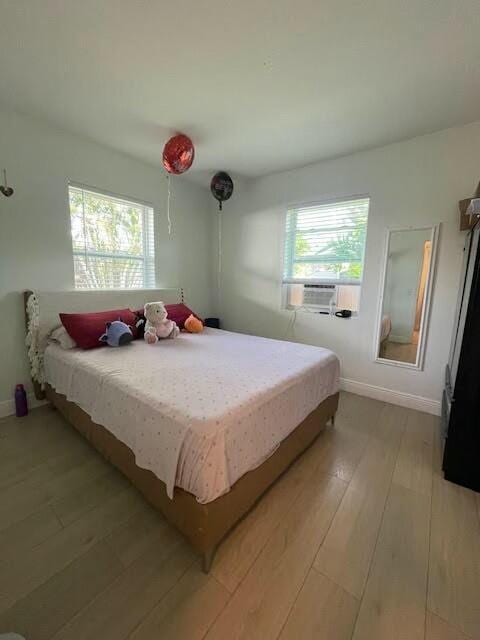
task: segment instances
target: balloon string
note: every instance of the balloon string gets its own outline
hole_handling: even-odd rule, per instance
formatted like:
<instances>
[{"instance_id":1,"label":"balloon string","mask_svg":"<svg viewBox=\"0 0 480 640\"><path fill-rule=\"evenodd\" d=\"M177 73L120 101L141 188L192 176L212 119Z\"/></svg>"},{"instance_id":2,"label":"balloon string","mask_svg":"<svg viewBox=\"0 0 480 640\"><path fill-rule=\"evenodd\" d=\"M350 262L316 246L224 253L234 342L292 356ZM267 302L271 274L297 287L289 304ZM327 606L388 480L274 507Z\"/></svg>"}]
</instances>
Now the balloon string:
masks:
<instances>
[{"instance_id":1,"label":"balloon string","mask_svg":"<svg viewBox=\"0 0 480 640\"><path fill-rule=\"evenodd\" d=\"M170 174L168 172L167 174L167 215L168 227L168 231L169 237L171 234L171 230L172 228L170 212L171 194Z\"/></svg>"},{"instance_id":2,"label":"balloon string","mask_svg":"<svg viewBox=\"0 0 480 640\"><path fill-rule=\"evenodd\" d=\"M218 219L218 268L217 281L218 297L219 311L220 313L221 291L221 283L222 261L222 217L219 212Z\"/></svg>"}]
</instances>

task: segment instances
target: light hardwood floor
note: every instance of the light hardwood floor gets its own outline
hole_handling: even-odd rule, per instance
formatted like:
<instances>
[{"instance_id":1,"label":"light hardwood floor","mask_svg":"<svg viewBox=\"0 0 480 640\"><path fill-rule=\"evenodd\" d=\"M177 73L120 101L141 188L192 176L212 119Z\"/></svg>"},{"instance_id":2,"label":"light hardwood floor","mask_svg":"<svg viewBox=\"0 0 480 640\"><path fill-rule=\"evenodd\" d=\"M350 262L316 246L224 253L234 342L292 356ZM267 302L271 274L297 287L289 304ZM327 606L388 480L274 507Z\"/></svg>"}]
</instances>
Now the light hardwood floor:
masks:
<instances>
[{"instance_id":1,"label":"light hardwood floor","mask_svg":"<svg viewBox=\"0 0 480 640\"><path fill-rule=\"evenodd\" d=\"M384 353L382 357L391 360L410 363L415 363L416 359L418 346L417 343L400 343L387 341L384 347Z\"/></svg>"},{"instance_id":2,"label":"light hardwood floor","mask_svg":"<svg viewBox=\"0 0 480 640\"><path fill-rule=\"evenodd\" d=\"M289 469L221 545L209 576L202 574L198 559L180 535L48 405L32 412L27 419L0 419L0 632L16 631L30 640L224 640L229 639L410 640L478 640L480 636L480 495L442 480L439 422L435 417L342 392L335 428L328 427L310 449Z\"/></svg>"}]
</instances>

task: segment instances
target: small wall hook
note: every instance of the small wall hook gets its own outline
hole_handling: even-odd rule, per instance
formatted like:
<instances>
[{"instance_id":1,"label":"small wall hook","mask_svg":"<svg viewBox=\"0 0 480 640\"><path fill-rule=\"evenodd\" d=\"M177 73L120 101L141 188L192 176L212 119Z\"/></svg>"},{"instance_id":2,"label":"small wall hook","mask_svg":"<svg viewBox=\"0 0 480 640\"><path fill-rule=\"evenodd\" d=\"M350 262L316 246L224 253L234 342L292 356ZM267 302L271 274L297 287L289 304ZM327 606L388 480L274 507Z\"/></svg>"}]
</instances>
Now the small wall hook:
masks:
<instances>
[{"instance_id":1,"label":"small wall hook","mask_svg":"<svg viewBox=\"0 0 480 640\"><path fill-rule=\"evenodd\" d=\"M8 197L12 196L14 192L13 188L8 186L7 180L6 169L3 169L4 183L3 185L0 185L0 190L3 195L7 197Z\"/></svg>"}]
</instances>

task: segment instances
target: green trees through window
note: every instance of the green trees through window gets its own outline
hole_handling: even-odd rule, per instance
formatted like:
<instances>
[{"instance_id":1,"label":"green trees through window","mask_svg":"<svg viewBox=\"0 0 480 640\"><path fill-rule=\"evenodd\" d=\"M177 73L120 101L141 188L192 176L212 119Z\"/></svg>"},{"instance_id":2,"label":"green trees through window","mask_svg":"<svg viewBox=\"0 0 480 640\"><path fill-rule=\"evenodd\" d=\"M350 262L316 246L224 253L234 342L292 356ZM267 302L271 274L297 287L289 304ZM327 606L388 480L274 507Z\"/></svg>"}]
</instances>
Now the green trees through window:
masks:
<instances>
[{"instance_id":1,"label":"green trees through window","mask_svg":"<svg viewBox=\"0 0 480 640\"><path fill-rule=\"evenodd\" d=\"M73 256L76 288L87 289L121 289L151 287L155 285L153 222L153 209L141 203L136 203L71 185L69 191Z\"/></svg>"},{"instance_id":2,"label":"green trees through window","mask_svg":"<svg viewBox=\"0 0 480 640\"><path fill-rule=\"evenodd\" d=\"M317 280L360 283L362 278L368 216L369 198L357 199L290 209L287 214L284 273L284 278L302 281Z\"/></svg>"}]
</instances>

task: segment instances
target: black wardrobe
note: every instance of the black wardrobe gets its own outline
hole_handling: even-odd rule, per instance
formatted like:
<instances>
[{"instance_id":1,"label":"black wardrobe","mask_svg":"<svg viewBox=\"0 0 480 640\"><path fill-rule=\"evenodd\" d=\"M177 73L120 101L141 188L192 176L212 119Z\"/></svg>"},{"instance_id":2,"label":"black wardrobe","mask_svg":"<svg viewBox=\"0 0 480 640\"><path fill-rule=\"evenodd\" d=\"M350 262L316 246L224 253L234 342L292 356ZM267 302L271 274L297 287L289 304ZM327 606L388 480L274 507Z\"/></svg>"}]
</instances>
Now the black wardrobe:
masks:
<instances>
[{"instance_id":1,"label":"black wardrobe","mask_svg":"<svg viewBox=\"0 0 480 640\"><path fill-rule=\"evenodd\" d=\"M444 475L446 479L480 492L480 243L480 220L473 229L468 232L465 245L463 266L452 342L443 395L442 410L442 417L445 439L443 463Z\"/></svg>"}]
</instances>

